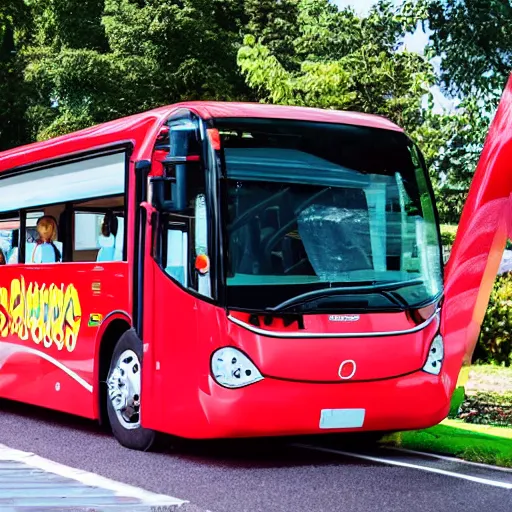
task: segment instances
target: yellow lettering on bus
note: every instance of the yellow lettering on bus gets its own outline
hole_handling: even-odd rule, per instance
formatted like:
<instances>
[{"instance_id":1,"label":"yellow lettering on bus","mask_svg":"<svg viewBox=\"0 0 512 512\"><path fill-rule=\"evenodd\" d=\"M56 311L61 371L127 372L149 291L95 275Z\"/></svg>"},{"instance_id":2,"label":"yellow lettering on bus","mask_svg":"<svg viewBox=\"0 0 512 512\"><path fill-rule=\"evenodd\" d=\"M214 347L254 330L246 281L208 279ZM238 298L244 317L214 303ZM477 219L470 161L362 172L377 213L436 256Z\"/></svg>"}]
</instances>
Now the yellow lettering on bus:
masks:
<instances>
[{"instance_id":1,"label":"yellow lettering on bus","mask_svg":"<svg viewBox=\"0 0 512 512\"><path fill-rule=\"evenodd\" d=\"M73 287L67 287L66 294L64 299L65 309L65 324L66 328L65 335L65 344L69 352L72 352L75 348L81 321L81 310L78 295L76 289Z\"/></svg>"},{"instance_id":2,"label":"yellow lettering on bus","mask_svg":"<svg viewBox=\"0 0 512 512\"><path fill-rule=\"evenodd\" d=\"M9 325L10 321L9 312L9 293L6 288L2 287L0 290L0 336L5 338L8 334Z\"/></svg>"},{"instance_id":3,"label":"yellow lettering on bus","mask_svg":"<svg viewBox=\"0 0 512 512\"><path fill-rule=\"evenodd\" d=\"M49 323L51 331L51 336L53 341L57 346L59 350L62 350L65 338L64 333L64 305L65 297L63 289L56 286L52 285L50 289Z\"/></svg>"},{"instance_id":4,"label":"yellow lettering on bus","mask_svg":"<svg viewBox=\"0 0 512 512\"><path fill-rule=\"evenodd\" d=\"M31 281L27 286L23 277L15 279L11 282L10 290L6 288L0 288L0 338L16 335L22 340L30 339L37 344L42 344L46 349L54 345L61 351L64 347L70 352L75 351L81 324L81 307L78 293L75 287L71 284L66 287L52 284L48 287Z\"/></svg>"}]
</instances>

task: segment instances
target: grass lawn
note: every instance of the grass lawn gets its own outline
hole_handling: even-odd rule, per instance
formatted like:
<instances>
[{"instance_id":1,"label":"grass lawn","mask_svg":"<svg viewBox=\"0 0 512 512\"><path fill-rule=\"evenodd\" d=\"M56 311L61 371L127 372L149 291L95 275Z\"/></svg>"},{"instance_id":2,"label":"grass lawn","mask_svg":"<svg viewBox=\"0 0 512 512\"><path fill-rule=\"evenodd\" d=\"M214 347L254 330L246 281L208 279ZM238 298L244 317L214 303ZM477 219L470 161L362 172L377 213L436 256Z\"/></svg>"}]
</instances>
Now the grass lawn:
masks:
<instances>
[{"instance_id":1,"label":"grass lawn","mask_svg":"<svg viewBox=\"0 0 512 512\"><path fill-rule=\"evenodd\" d=\"M392 435L383 440L383 444L421 451L453 456L469 461L483 463L505 467L512 468L512 428L496 427L481 425L468 424L458 420L447 420L440 424L426 430L404 432Z\"/></svg>"}]
</instances>

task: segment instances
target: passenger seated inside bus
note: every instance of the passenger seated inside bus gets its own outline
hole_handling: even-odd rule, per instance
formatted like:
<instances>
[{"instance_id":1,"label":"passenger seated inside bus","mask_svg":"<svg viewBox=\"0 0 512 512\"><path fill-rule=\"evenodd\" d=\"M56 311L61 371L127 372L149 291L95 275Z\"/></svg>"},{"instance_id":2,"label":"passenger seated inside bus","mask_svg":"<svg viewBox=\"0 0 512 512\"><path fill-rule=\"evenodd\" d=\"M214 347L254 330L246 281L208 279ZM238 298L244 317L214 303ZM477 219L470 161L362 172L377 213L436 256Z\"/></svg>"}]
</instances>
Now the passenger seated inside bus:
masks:
<instances>
[{"instance_id":1,"label":"passenger seated inside bus","mask_svg":"<svg viewBox=\"0 0 512 512\"><path fill-rule=\"evenodd\" d=\"M111 212L107 212L104 217L101 227L101 232L98 238L98 243L100 247L97 256L97 261L114 261L116 258L116 240L118 229L118 218Z\"/></svg>"},{"instance_id":2,"label":"passenger seated inside bus","mask_svg":"<svg viewBox=\"0 0 512 512\"><path fill-rule=\"evenodd\" d=\"M5 255L2 249L0 249L0 265L6 265L6 260Z\"/></svg>"},{"instance_id":3,"label":"passenger seated inside bus","mask_svg":"<svg viewBox=\"0 0 512 512\"><path fill-rule=\"evenodd\" d=\"M38 219L36 227L39 236L35 242L35 246L32 255L31 261L34 263L50 263L61 262L62 258L62 254L57 245L58 244L62 246L57 240L57 221L53 216L45 215Z\"/></svg>"}]
</instances>

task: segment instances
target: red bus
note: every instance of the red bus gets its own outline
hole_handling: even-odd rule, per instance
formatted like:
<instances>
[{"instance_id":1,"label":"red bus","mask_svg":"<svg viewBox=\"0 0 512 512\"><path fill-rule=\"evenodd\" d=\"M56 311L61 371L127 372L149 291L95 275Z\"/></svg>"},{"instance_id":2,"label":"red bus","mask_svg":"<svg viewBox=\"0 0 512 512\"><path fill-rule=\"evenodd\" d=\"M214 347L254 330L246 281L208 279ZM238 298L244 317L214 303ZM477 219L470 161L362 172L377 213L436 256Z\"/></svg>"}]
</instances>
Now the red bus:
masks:
<instances>
[{"instance_id":1,"label":"red bus","mask_svg":"<svg viewBox=\"0 0 512 512\"><path fill-rule=\"evenodd\" d=\"M443 262L434 196L421 152L400 127L379 116L320 109L235 103L192 102L172 105L0 153L0 241L6 264L0 267L0 397L108 422L119 443L133 449L148 450L158 432L193 439L356 432L386 432L431 426L446 417L462 360L462 348L452 348L450 360L439 328L443 290Z\"/></svg>"}]
</instances>

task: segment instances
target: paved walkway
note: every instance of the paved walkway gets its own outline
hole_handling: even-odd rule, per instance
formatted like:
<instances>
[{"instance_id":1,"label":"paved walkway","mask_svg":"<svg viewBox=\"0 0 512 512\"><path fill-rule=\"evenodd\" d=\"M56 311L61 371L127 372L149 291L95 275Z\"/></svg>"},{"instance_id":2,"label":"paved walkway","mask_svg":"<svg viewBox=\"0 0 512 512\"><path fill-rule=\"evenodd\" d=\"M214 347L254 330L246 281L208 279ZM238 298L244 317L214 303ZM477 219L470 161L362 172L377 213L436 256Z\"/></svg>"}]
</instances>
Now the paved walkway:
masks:
<instances>
[{"instance_id":1,"label":"paved walkway","mask_svg":"<svg viewBox=\"0 0 512 512\"><path fill-rule=\"evenodd\" d=\"M0 444L0 512L7 512L130 512L167 512L185 509L181 507L185 502L176 498L150 492L102 477L98 475L68 467L30 453L12 449Z\"/></svg>"}]
</instances>

